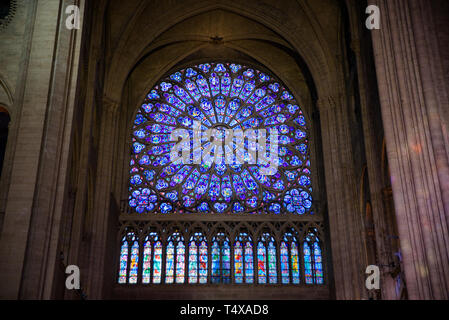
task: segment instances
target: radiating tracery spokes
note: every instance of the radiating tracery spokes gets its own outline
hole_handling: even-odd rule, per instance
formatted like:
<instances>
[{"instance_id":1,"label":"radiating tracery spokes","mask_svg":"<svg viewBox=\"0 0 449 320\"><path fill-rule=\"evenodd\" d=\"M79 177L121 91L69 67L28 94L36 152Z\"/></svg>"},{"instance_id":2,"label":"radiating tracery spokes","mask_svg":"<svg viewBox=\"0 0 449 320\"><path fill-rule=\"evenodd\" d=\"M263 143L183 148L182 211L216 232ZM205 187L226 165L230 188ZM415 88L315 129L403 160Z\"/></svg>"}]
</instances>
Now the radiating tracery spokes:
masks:
<instances>
[{"instance_id":1,"label":"radiating tracery spokes","mask_svg":"<svg viewBox=\"0 0 449 320\"><path fill-rule=\"evenodd\" d=\"M129 206L137 213L152 212L168 213L185 211L189 212L244 213L289 213L301 215L312 211L312 192L307 131L305 117L291 93L272 77L257 70L236 64L224 63L206 63L178 71L158 83L150 92L135 116L132 141L133 153L130 164ZM273 175L264 175L259 157L243 164L217 164L203 158L202 164L170 163L170 152L176 143L170 140L170 135L175 129L183 128L189 131L192 138L194 122L200 121L202 131L214 128L217 135L225 135L225 129L267 129L267 141L266 147L247 140L244 145L251 150L257 149L261 152L271 153L270 128L278 132L279 155L277 172ZM220 158L224 160L240 151L245 161L251 160L251 153L226 146ZM204 139L202 147L191 143L193 152L207 149L209 145ZM218 156L222 150L212 147L211 153Z\"/></svg>"}]
</instances>

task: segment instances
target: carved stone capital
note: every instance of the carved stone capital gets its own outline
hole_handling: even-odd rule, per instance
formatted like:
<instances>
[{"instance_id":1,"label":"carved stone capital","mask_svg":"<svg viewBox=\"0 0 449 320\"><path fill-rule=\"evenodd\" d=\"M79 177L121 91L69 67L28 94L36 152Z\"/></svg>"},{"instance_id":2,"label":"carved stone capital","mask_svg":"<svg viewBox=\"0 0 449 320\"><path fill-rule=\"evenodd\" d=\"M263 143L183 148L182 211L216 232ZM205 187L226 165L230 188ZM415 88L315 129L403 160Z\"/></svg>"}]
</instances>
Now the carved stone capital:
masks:
<instances>
[{"instance_id":1,"label":"carved stone capital","mask_svg":"<svg viewBox=\"0 0 449 320\"><path fill-rule=\"evenodd\" d=\"M318 109L321 111L332 110L336 109L336 108L341 102L341 95L339 94L333 94L323 97L319 98L317 102Z\"/></svg>"},{"instance_id":2,"label":"carved stone capital","mask_svg":"<svg viewBox=\"0 0 449 320\"><path fill-rule=\"evenodd\" d=\"M102 105L104 113L105 112L111 113L113 114L117 112L119 106L119 102L116 101L107 97L108 96L103 96Z\"/></svg>"}]
</instances>

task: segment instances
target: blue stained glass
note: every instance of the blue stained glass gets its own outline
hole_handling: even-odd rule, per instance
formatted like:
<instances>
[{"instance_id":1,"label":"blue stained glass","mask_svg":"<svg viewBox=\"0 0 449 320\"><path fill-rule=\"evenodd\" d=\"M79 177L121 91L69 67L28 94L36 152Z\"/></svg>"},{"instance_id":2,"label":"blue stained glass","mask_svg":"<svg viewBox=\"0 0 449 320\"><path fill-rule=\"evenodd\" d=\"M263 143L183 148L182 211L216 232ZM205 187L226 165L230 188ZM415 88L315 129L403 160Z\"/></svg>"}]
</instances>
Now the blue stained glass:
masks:
<instances>
[{"instance_id":1,"label":"blue stained glass","mask_svg":"<svg viewBox=\"0 0 449 320\"><path fill-rule=\"evenodd\" d=\"M236 213L240 213L244 211L244 209L242 205L238 202L236 202L235 204L234 202L233 208L233 212Z\"/></svg>"},{"instance_id":2,"label":"blue stained glass","mask_svg":"<svg viewBox=\"0 0 449 320\"><path fill-rule=\"evenodd\" d=\"M230 68L234 74L235 73L237 72L243 67L240 65L236 64L232 64L231 63Z\"/></svg>"},{"instance_id":3,"label":"blue stained glass","mask_svg":"<svg viewBox=\"0 0 449 320\"><path fill-rule=\"evenodd\" d=\"M300 109L299 106L290 104L287 107L288 111L292 114L294 114Z\"/></svg>"},{"instance_id":4,"label":"blue stained glass","mask_svg":"<svg viewBox=\"0 0 449 320\"><path fill-rule=\"evenodd\" d=\"M139 245L137 241L134 241L133 245L131 249L130 266L129 279L129 283L132 284L136 284L137 282L138 265L139 259Z\"/></svg>"},{"instance_id":5,"label":"blue stained glass","mask_svg":"<svg viewBox=\"0 0 449 320\"><path fill-rule=\"evenodd\" d=\"M136 131L135 130L134 134L136 137L141 139L145 138L146 134L146 131L142 129L140 129Z\"/></svg>"},{"instance_id":6,"label":"blue stained glass","mask_svg":"<svg viewBox=\"0 0 449 320\"><path fill-rule=\"evenodd\" d=\"M202 195L206 193L209 179L209 175L207 174L203 175L202 175L200 179L196 188L196 193L197 199L199 199L203 196Z\"/></svg>"},{"instance_id":7,"label":"blue stained glass","mask_svg":"<svg viewBox=\"0 0 449 320\"><path fill-rule=\"evenodd\" d=\"M274 203L270 205L269 210L270 211L276 214L280 214L281 212L281 205L277 203Z\"/></svg>"},{"instance_id":8,"label":"blue stained glass","mask_svg":"<svg viewBox=\"0 0 449 320\"><path fill-rule=\"evenodd\" d=\"M134 152L134 153L138 154L141 153L142 150L145 149L145 145L144 145L140 143L136 142L133 144Z\"/></svg>"},{"instance_id":9,"label":"blue stained glass","mask_svg":"<svg viewBox=\"0 0 449 320\"><path fill-rule=\"evenodd\" d=\"M232 196L232 190L230 180L231 179L227 176L223 178L223 182L221 190L222 190L222 195L225 197L226 201L229 201L231 196Z\"/></svg>"},{"instance_id":10,"label":"blue stained glass","mask_svg":"<svg viewBox=\"0 0 449 320\"><path fill-rule=\"evenodd\" d=\"M227 72L222 78L221 85L221 94L225 95L223 96L228 96L231 85L231 78Z\"/></svg>"},{"instance_id":11,"label":"blue stained glass","mask_svg":"<svg viewBox=\"0 0 449 320\"><path fill-rule=\"evenodd\" d=\"M161 90L165 92L169 90L172 86L172 84L170 83L162 82L160 86L161 86Z\"/></svg>"},{"instance_id":12,"label":"blue stained glass","mask_svg":"<svg viewBox=\"0 0 449 320\"><path fill-rule=\"evenodd\" d=\"M244 72L243 73L244 76L250 78L254 77L254 70L250 69L249 69Z\"/></svg>"},{"instance_id":13,"label":"blue stained glass","mask_svg":"<svg viewBox=\"0 0 449 320\"><path fill-rule=\"evenodd\" d=\"M193 103L195 102L191 99L191 98L186 92L185 90L177 86L174 86L174 91L177 96L184 102L188 104Z\"/></svg>"},{"instance_id":14,"label":"blue stained glass","mask_svg":"<svg viewBox=\"0 0 449 320\"><path fill-rule=\"evenodd\" d=\"M234 79L232 86L231 91L230 97L234 97L238 96L243 86L244 82L244 80L242 79Z\"/></svg>"},{"instance_id":15,"label":"blue stained glass","mask_svg":"<svg viewBox=\"0 0 449 320\"><path fill-rule=\"evenodd\" d=\"M258 266L258 282L262 284L268 283L267 282L267 267L266 250L265 245L261 242L260 241L257 248Z\"/></svg>"},{"instance_id":16,"label":"blue stained glass","mask_svg":"<svg viewBox=\"0 0 449 320\"><path fill-rule=\"evenodd\" d=\"M293 96L289 93L290 92L284 91L281 97L282 99L287 100L292 100L293 98Z\"/></svg>"},{"instance_id":17,"label":"blue stained glass","mask_svg":"<svg viewBox=\"0 0 449 320\"><path fill-rule=\"evenodd\" d=\"M228 241L224 241L222 248L222 265L223 283L230 283L231 279L231 275L230 256L230 248L229 243Z\"/></svg>"},{"instance_id":18,"label":"blue stained glass","mask_svg":"<svg viewBox=\"0 0 449 320\"><path fill-rule=\"evenodd\" d=\"M270 84L269 87L273 92L277 92L279 91L280 85L277 83L273 83L275 84Z\"/></svg>"},{"instance_id":19,"label":"blue stained glass","mask_svg":"<svg viewBox=\"0 0 449 320\"><path fill-rule=\"evenodd\" d=\"M304 116L300 115L302 116L300 116L294 120L296 123L302 126L305 126L306 124L306 122Z\"/></svg>"},{"instance_id":20,"label":"blue stained glass","mask_svg":"<svg viewBox=\"0 0 449 320\"><path fill-rule=\"evenodd\" d=\"M213 96L215 96L220 93L220 81L219 77L215 74L213 73L209 79L210 86L212 93Z\"/></svg>"},{"instance_id":21,"label":"blue stained glass","mask_svg":"<svg viewBox=\"0 0 449 320\"><path fill-rule=\"evenodd\" d=\"M309 244L306 242L304 242L303 247L304 260L305 276L305 280L306 284L313 284L312 265L311 251L310 248Z\"/></svg>"},{"instance_id":22,"label":"blue stained glass","mask_svg":"<svg viewBox=\"0 0 449 320\"><path fill-rule=\"evenodd\" d=\"M186 76L189 77L189 78L194 76L198 74L197 73L194 69L190 68L189 67L186 71Z\"/></svg>"},{"instance_id":23,"label":"blue stained glass","mask_svg":"<svg viewBox=\"0 0 449 320\"><path fill-rule=\"evenodd\" d=\"M160 207L162 213L165 214L170 213L172 211L172 207L171 205L166 203L162 203Z\"/></svg>"},{"instance_id":24,"label":"blue stained glass","mask_svg":"<svg viewBox=\"0 0 449 320\"><path fill-rule=\"evenodd\" d=\"M174 245L172 241L170 241L167 246L166 251L166 265L165 274L166 278L165 279L165 283L173 283L174 281L175 260L175 252Z\"/></svg>"},{"instance_id":25,"label":"blue stained glass","mask_svg":"<svg viewBox=\"0 0 449 320\"><path fill-rule=\"evenodd\" d=\"M245 248L245 282L248 283L253 283L254 279L254 273L253 254L253 248L251 243L247 241Z\"/></svg>"},{"instance_id":26,"label":"blue stained glass","mask_svg":"<svg viewBox=\"0 0 449 320\"><path fill-rule=\"evenodd\" d=\"M176 283L184 283L185 271L185 247L183 243L182 242L178 242L177 248L176 259Z\"/></svg>"},{"instance_id":27,"label":"blue stained glass","mask_svg":"<svg viewBox=\"0 0 449 320\"><path fill-rule=\"evenodd\" d=\"M203 96L210 97L211 95L210 93L208 84L205 78L201 76L198 76L196 82L200 91Z\"/></svg>"},{"instance_id":28,"label":"blue stained glass","mask_svg":"<svg viewBox=\"0 0 449 320\"><path fill-rule=\"evenodd\" d=\"M213 175L212 175L209 192L210 199L214 202L217 198L219 194L220 190L220 180L217 176Z\"/></svg>"},{"instance_id":29,"label":"blue stained glass","mask_svg":"<svg viewBox=\"0 0 449 320\"><path fill-rule=\"evenodd\" d=\"M153 265L153 283L160 283L162 275L161 276L162 258L162 245L160 241L157 241L154 247L154 252L155 252L154 256Z\"/></svg>"},{"instance_id":30,"label":"blue stained glass","mask_svg":"<svg viewBox=\"0 0 449 320\"><path fill-rule=\"evenodd\" d=\"M207 245L205 241L202 241L199 248L199 283L203 284L207 283L208 258Z\"/></svg>"},{"instance_id":31,"label":"blue stained glass","mask_svg":"<svg viewBox=\"0 0 449 320\"><path fill-rule=\"evenodd\" d=\"M222 212L226 211L227 207L228 207L227 204L223 203L215 203L214 206L215 210L220 213L224 213Z\"/></svg>"},{"instance_id":32,"label":"blue stained glass","mask_svg":"<svg viewBox=\"0 0 449 320\"><path fill-rule=\"evenodd\" d=\"M290 283L290 279L289 256L287 244L284 242L281 243L280 251L281 269L281 273L282 283L284 284L288 284Z\"/></svg>"},{"instance_id":33,"label":"blue stained glass","mask_svg":"<svg viewBox=\"0 0 449 320\"><path fill-rule=\"evenodd\" d=\"M147 97L150 99L159 99L160 97L156 90L152 90L148 95Z\"/></svg>"},{"instance_id":34,"label":"blue stained glass","mask_svg":"<svg viewBox=\"0 0 449 320\"><path fill-rule=\"evenodd\" d=\"M297 242L292 242L291 245L291 261L292 279L292 283L295 284L299 284L300 282L300 278L299 259L298 249L296 243Z\"/></svg>"},{"instance_id":35,"label":"blue stained glass","mask_svg":"<svg viewBox=\"0 0 449 320\"><path fill-rule=\"evenodd\" d=\"M258 201L257 197L253 197L249 198L246 202L247 204L250 208L256 208L258 203Z\"/></svg>"},{"instance_id":36,"label":"blue stained glass","mask_svg":"<svg viewBox=\"0 0 449 320\"><path fill-rule=\"evenodd\" d=\"M189 243L189 260L188 264L189 272L189 283L197 283L198 281L198 249L194 240Z\"/></svg>"},{"instance_id":37,"label":"blue stained glass","mask_svg":"<svg viewBox=\"0 0 449 320\"><path fill-rule=\"evenodd\" d=\"M324 283L323 274L322 262L321 249L319 244L316 240L313 245L314 254L315 270L315 283L319 284L323 284Z\"/></svg>"},{"instance_id":38,"label":"blue stained glass","mask_svg":"<svg viewBox=\"0 0 449 320\"><path fill-rule=\"evenodd\" d=\"M174 202L178 200L178 195L177 191L174 191L170 192L166 194L166 198Z\"/></svg>"},{"instance_id":39,"label":"blue stained glass","mask_svg":"<svg viewBox=\"0 0 449 320\"><path fill-rule=\"evenodd\" d=\"M234 247L234 258L235 282L239 284L244 282L243 281L243 273L244 275L243 267L244 269L243 262L243 250L241 245L240 242L236 242L235 246Z\"/></svg>"},{"instance_id":40,"label":"blue stained glass","mask_svg":"<svg viewBox=\"0 0 449 320\"><path fill-rule=\"evenodd\" d=\"M198 206L198 211L203 212L209 212L210 208L209 210L209 206L206 202L202 202L200 206Z\"/></svg>"},{"instance_id":41,"label":"blue stained glass","mask_svg":"<svg viewBox=\"0 0 449 320\"><path fill-rule=\"evenodd\" d=\"M277 283L277 263L276 252L276 248L273 242L270 242L268 246L268 255L269 283L273 284Z\"/></svg>"},{"instance_id":42,"label":"blue stained glass","mask_svg":"<svg viewBox=\"0 0 449 320\"><path fill-rule=\"evenodd\" d=\"M204 64L202 64L198 66L204 73L208 73L211 67L212 66L208 63Z\"/></svg>"},{"instance_id":43,"label":"blue stained glass","mask_svg":"<svg viewBox=\"0 0 449 320\"><path fill-rule=\"evenodd\" d=\"M118 283L122 284L127 282L127 277L128 257L128 242L127 242L124 237L122 244L120 254L120 265Z\"/></svg>"},{"instance_id":44,"label":"blue stained glass","mask_svg":"<svg viewBox=\"0 0 449 320\"><path fill-rule=\"evenodd\" d=\"M212 260L212 274L211 272L212 279L212 283L220 283L221 279L220 262L220 248L218 242L214 242L212 246L211 252Z\"/></svg>"},{"instance_id":45,"label":"blue stained glass","mask_svg":"<svg viewBox=\"0 0 449 320\"><path fill-rule=\"evenodd\" d=\"M170 76L170 80L171 79L175 81L180 82L182 81L182 76L180 72L177 72L173 74Z\"/></svg>"},{"instance_id":46,"label":"blue stained glass","mask_svg":"<svg viewBox=\"0 0 449 320\"><path fill-rule=\"evenodd\" d=\"M297 183L304 187L310 188L310 179L305 180L292 173L291 167L298 167L302 170L307 170L310 166L306 125L305 117L289 90L277 82L267 82L274 80L271 76L249 67L230 63L204 63L174 73L163 79L152 89L136 114L132 131L132 144L133 158L130 164L130 194L139 188L146 188L163 193L171 190L164 198L172 202L182 200L181 204L190 208L190 211L224 213L230 209L234 213L240 213L249 210L255 212L264 205L268 204L268 211L275 214L286 212L301 214L311 211L312 197L303 198L300 208L296 201L283 201L286 210L282 211L282 196ZM259 170L262 163L257 159L253 159L253 154L239 150L234 147L225 146L223 159L234 161L234 151L243 156L245 164L220 164L204 160L199 164L195 164L185 167L171 167L170 152L177 143L170 141L170 133L179 128L186 128L193 137L193 123L199 120L201 130L214 129L273 129L279 131L279 158L277 162L279 169L277 175L262 175ZM129 204L137 213L149 212L157 207L161 213L175 212L171 203L157 204L158 198L151 202L149 196L141 198L133 197L129 198ZM209 142L203 140L201 146L195 145L193 150L200 153L207 148ZM255 151L254 143L245 143L245 147ZM211 150L213 156L222 150L213 146ZM268 156L273 145L264 147ZM177 190L178 198L173 197L173 189ZM270 191L270 197L265 196L268 187ZM301 171L308 176L310 171ZM235 196L240 202L232 201ZM278 199L279 203L270 203ZM202 203L214 203L207 206Z\"/></svg>"},{"instance_id":47,"label":"blue stained glass","mask_svg":"<svg viewBox=\"0 0 449 320\"><path fill-rule=\"evenodd\" d=\"M214 70L214 71L219 72L225 72L226 70L226 69L223 64L217 64L217 65Z\"/></svg>"},{"instance_id":48,"label":"blue stained glass","mask_svg":"<svg viewBox=\"0 0 449 320\"><path fill-rule=\"evenodd\" d=\"M234 188L240 199L244 200L246 198L245 194L245 190L243 184L243 183L239 175L233 175L233 182Z\"/></svg>"},{"instance_id":49,"label":"blue stained glass","mask_svg":"<svg viewBox=\"0 0 449 320\"><path fill-rule=\"evenodd\" d=\"M151 270L152 254L152 246L150 241L146 241L144 245L143 259L142 274L142 283L146 284L150 283Z\"/></svg>"},{"instance_id":50,"label":"blue stained glass","mask_svg":"<svg viewBox=\"0 0 449 320\"><path fill-rule=\"evenodd\" d=\"M157 189L160 190L164 189L168 187L168 183L164 180L158 180L156 186Z\"/></svg>"},{"instance_id":51,"label":"blue stained glass","mask_svg":"<svg viewBox=\"0 0 449 320\"><path fill-rule=\"evenodd\" d=\"M260 81L265 82L265 81L269 81L270 79L271 78L263 73L260 73L259 75Z\"/></svg>"},{"instance_id":52,"label":"blue stained glass","mask_svg":"<svg viewBox=\"0 0 449 320\"><path fill-rule=\"evenodd\" d=\"M197 102L201 97L201 94L195 83L189 80L186 80L185 83L185 85L187 89Z\"/></svg>"}]
</instances>

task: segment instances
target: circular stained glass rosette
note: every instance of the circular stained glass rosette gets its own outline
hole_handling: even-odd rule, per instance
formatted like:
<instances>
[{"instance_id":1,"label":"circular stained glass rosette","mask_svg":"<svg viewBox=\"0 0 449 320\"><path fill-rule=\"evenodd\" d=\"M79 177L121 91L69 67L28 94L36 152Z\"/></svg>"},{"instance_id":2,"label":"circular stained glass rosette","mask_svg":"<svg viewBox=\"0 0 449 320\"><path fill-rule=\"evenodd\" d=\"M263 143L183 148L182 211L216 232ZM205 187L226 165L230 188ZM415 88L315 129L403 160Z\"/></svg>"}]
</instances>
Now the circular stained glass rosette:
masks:
<instances>
[{"instance_id":1,"label":"circular stained glass rosette","mask_svg":"<svg viewBox=\"0 0 449 320\"><path fill-rule=\"evenodd\" d=\"M132 155L130 165L130 188L129 205L136 213L147 213L152 212L165 214L174 212L193 213L218 213L241 214L270 213L277 214L288 213L301 215L310 212L312 205L310 167L306 123L305 117L292 94L270 75L246 66L228 63L207 63L177 71L158 83L150 92L135 116L132 140ZM244 140L244 150L233 145L216 148L204 136L199 148L193 144L194 126L199 124L202 132L213 128L213 136L225 135L227 130L234 132L234 136L252 129L258 134L258 129L265 129L266 144L256 144L254 139ZM171 132L178 129L184 129L191 135L191 161L196 151L207 150L220 161L212 161L206 157L196 161L172 162L169 154L178 142L170 139ZM262 162L259 153L271 156L270 147L275 150L275 144L271 144L272 132L277 132L278 146L278 157L271 162L278 168L271 172L269 161ZM235 161L238 151L243 162Z\"/></svg>"}]
</instances>

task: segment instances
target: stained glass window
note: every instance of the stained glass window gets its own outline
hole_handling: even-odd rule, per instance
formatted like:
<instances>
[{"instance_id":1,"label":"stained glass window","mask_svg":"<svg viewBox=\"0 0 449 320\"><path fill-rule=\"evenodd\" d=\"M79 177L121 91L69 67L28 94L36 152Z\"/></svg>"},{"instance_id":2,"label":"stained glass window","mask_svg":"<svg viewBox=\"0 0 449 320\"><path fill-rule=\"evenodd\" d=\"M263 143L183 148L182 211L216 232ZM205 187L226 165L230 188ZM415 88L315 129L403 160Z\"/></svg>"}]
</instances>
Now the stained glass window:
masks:
<instances>
[{"instance_id":1,"label":"stained glass window","mask_svg":"<svg viewBox=\"0 0 449 320\"><path fill-rule=\"evenodd\" d=\"M166 277L165 282L168 283L173 283L174 279L174 275L175 253L173 241L170 241L167 246L166 255L166 267L165 271Z\"/></svg>"},{"instance_id":2,"label":"stained glass window","mask_svg":"<svg viewBox=\"0 0 449 320\"><path fill-rule=\"evenodd\" d=\"M128 232L122 239L121 243L120 258L119 274L118 283L122 284L125 283L136 284L137 282L139 261L139 243L137 238L133 232Z\"/></svg>"},{"instance_id":3,"label":"stained glass window","mask_svg":"<svg viewBox=\"0 0 449 320\"><path fill-rule=\"evenodd\" d=\"M214 241L212 247L212 283L220 283L221 277L221 266L220 251L220 247L217 241Z\"/></svg>"},{"instance_id":4,"label":"stained glass window","mask_svg":"<svg viewBox=\"0 0 449 320\"><path fill-rule=\"evenodd\" d=\"M157 241L154 247L154 252L153 273L153 283L161 283L162 275L161 271L162 265L162 243L159 241Z\"/></svg>"},{"instance_id":5,"label":"stained glass window","mask_svg":"<svg viewBox=\"0 0 449 320\"><path fill-rule=\"evenodd\" d=\"M183 243L179 242L177 247L176 264L176 283L182 283L184 282L185 268L185 247Z\"/></svg>"},{"instance_id":6,"label":"stained glass window","mask_svg":"<svg viewBox=\"0 0 449 320\"><path fill-rule=\"evenodd\" d=\"M250 242L246 242L245 249L245 275L246 283L253 283L254 275L253 253L253 247L251 243Z\"/></svg>"},{"instance_id":7,"label":"stained glass window","mask_svg":"<svg viewBox=\"0 0 449 320\"><path fill-rule=\"evenodd\" d=\"M195 241L191 240L189 244L189 283L197 283L198 281L198 248Z\"/></svg>"},{"instance_id":8,"label":"stained glass window","mask_svg":"<svg viewBox=\"0 0 449 320\"><path fill-rule=\"evenodd\" d=\"M254 283L254 269L253 250L253 246L251 238L246 232L242 232L236 239L234 247L234 261L235 279L235 283Z\"/></svg>"},{"instance_id":9,"label":"stained glass window","mask_svg":"<svg viewBox=\"0 0 449 320\"><path fill-rule=\"evenodd\" d=\"M264 284L268 283L272 284L277 283L277 275L276 252L276 248L274 242L274 238L268 233L264 233L261 237L258 243L257 250L257 255L258 261L257 265L258 269L258 281L260 284Z\"/></svg>"},{"instance_id":10,"label":"stained glass window","mask_svg":"<svg viewBox=\"0 0 449 320\"><path fill-rule=\"evenodd\" d=\"M235 244L234 249L234 259L235 279L235 283L239 283L237 284L243 283L243 277L244 273L243 266L243 251L241 243L238 240Z\"/></svg>"},{"instance_id":11,"label":"stained glass window","mask_svg":"<svg viewBox=\"0 0 449 320\"><path fill-rule=\"evenodd\" d=\"M283 284L299 284L301 276L300 269L300 264L298 248L298 243L296 238L290 231L284 234L283 240L280 247L281 271L281 278Z\"/></svg>"},{"instance_id":12,"label":"stained glass window","mask_svg":"<svg viewBox=\"0 0 449 320\"><path fill-rule=\"evenodd\" d=\"M189 283L200 283L202 284L207 283L207 263L208 259L207 244L204 237L201 233L195 233L191 238L189 244Z\"/></svg>"},{"instance_id":13,"label":"stained glass window","mask_svg":"<svg viewBox=\"0 0 449 320\"><path fill-rule=\"evenodd\" d=\"M289 274L290 274L289 269L290 271L289 264L289 260L288 245L284 240L281 244L280 249L281 269L282 284L288 284L290 283L290 279Z\"/></svg>"},{"instance_id":14,"label":"stained glass window","mask_svg":"<svg viewBox=\"0 0 449 320\"><path fill-rule=\"evenodd\" d=\"M142 278L142 282L146 284L150 283L151 274L151 270L152 250L152 246L150 241L146 241L144 245L143 259Z\"/></svg>"},{"instance_id":15,"label":"stained glass window","mask_svg":"<svg viewBox=\"0 0 449 320\"><path fill-rule=\"evenodd\" d=\"M145 239L143 246L142 279L142 283L146 284L150 283L152 273L155 274L155 266L157 263L157 257L155 256L156 250L156 243L160 243L158 237L157 233L151 232Z\"/></svg>"},{"instance_id":16,"label":"stained glass window","mask_svg":"<svg viewBox=\"0 0 449 320\"><path fill-rule=\"evenodd\" d=\"M322 266L322 262L321 249L319 244L318 241L315 241L313 246L314 250L315 274L315 280L317 284L322 284L324 283Z\"/></svg>"},{"instance_id":17,"label":"stained glass window","mask_svg":"<svg viewBox=\"0 0 449 320\"><path fill-rule=\"evenodd\" d=\"M312 260L310 248L309 244L306 241L303 245L304 257L305 278L305 282L308 284L313 284L312 265Z\"/></svg>"},{"instance_id":18,"label":"stained glass window","mask_svg":"<svg viewBox=\"0 0 449 320\"><path fill-rule=\"evenodd\" d=\"M122 284L127 282L127 276L128 256L128 243L126 240L126 235L122 240L122 244L120 252L120 262L119 277L118 282Z\"/></svg>"},{"instance_id":19,"label":"stained glass window","mask_svg":"<svg viewBox=\"0 0 449 320\"><path fill-rule=\"evenodd\" d=\"M208 212L237 214L254 212L259 213L268 212L274 214L288 213L298 215L312 213L312 194L306 118L291 93L273 77L265 73L243 65L227 63L205 63L175 72L159 82L149 93L135 116L132 137L132 156L130 162L129 199L128 203L133 212L166 214L176 212L191 212L204 213ZM170 153L183 146L190 147L190 158L182 162L171 162ZM219 147L211 141L205 132L209 129L213 129L211 137L224 140L230 131L234 133L234 143ZM177 129L186 129L191 143L184 142L177 145L178 140L171 142L170 135ZM260 139L245 135L250 128L259 135ZM257 143L262 141L264 131L267 144ZM197 135L201 135L201 140L192 139Z\"/></svg>"},{"instance_id":20,"label":"stained glass window","mask_svg":"<svg viewBox=\"0 0 449 320\"><path fill-rule=\"evenodd\" d=\"M222 257L222 271L223 283L230 283L231 281L231 265L230 258L231 252L229 242L228 240L227 240L223 242L221 259Z\"/></svg>"},{"instance_id":21,"label":"stained glass window","mask_svg":"<svg viewBox=\"0 0 449 320\"><path fill-rule=\"evenodd\" d=\"M305 280L307 284L322 284L324 283L322 263L322 254L318 236L316 228L310 231L305 240L303 244L303 248L305 271Z\"/></svg>"},{"instance_id":22,"label":"stained glass window","mask_svg":"<svg viewBox=\"0 0 449 320\"><path fill-rule=\"evenodd\" d=\"M208 256L207 245L205 241L202 241L199 248L199 284L203 284L207 283L208 265Z\"/></svg>"},{"instance_id":23,"label":"stained glass window","mask_svg":"<svg viewBox=\"0 0 449 320\"><path fill-rule=\"evenodd\" d=\"M230 247L229 240L224 233L220 232L215 236L213 237L212 242L211 253L212 261L211 268L212 266L211 278L211 282L215 284L224 283L231 283L231 273L230 256L231 252Z\"/></svg>"},{"instance_id":24,"label":"stained glass window","mask_svg":"<svg viewBox=\"0 0 449 320\"><path fill-rule=\"evenodd\" d=\"M132 284L136 284L137 282L138 267L139 255L139 245L138 241L134 238L134 241L131 250L130 266L129 283Z\"/></svg>"},{"instance_id":25,"label":"stained glass window","mask_svg":"<svg viewBox=\"0 0 449 320\"><path fill-rule=\"evenodd\" d=\"M259 283L263 284L267 283L267 257L265 244L263 242L259 242L257 249L258 265L258 279Z\"/></svg>"},{"instance_id":26,"label":"stained glass window","mask_svg":"<svg viewBox=\"0 0 449 320\"><path fill-rule=\"evenodd\" d=\"M296 242L292 242L291 245L291 261L292 279L292 283L295 284L299 284L300 282L300 274L299 265L298 252L298 248Z\"/></svg>"},{"instance_id":27,"label":"stained glass window","mask_svg":"<svg viewBox=\"0 0 449 320\"><path fill-rule=\"evenodd\" d=\"M324 284L324 278L322 256L322 247L317 228L310 228L302 237L292 228L283 234L278 248L273 225L273 229L262 232L257 241L254 241L248 230L238 232L232 250L230 241L224 232L218 232L211 238L209 247L208 239L202 230L189 235L189 241L185 243L183 237L178 231L164 236L167 240L163 243L160 238L160 233L152 231L143 232L145 239L141 242L134 232L126 232L120 243L120 255L118 277L118 284L135 284L139 282L138 272L140 272L142 284L158 284L162 282L166 284L225 284L229 283L244 284L275 284L279 283L287 285L310 284ZM233 261L233 272L231 275L231 261ZM305 240L300 243L296 240L301 238ZM162 233L167 232L166 229L160 229Z\"/></svg>"},{"instance_id":28,"label":"stained glass window","mask_svg":"<svg viewBox=\"0 0 449 320\"><path fill-rule=\"evenodd\" d=\"M274 242L270 241L268 247L268 260L269 280L269 284L273 284L277 283L277 264L276 259L277 261L276 252L276 248Z\"/></svg>"},{"instance_id":29,"label":"stained glass window","mask_svg":"<svg viewBox=\"0 0 449 320\"><path fill-rule=\"evenodd\" d=\"M173 72L158 82L149 92L133 119L129 181L129 193L123 211L133 214L152 214L148 221L159 220L158 215L194 214L189 217L215 214L222 217L244 214L271 214L281 221L288 215L296 216L313 214L308 128L306 117L290 91L271 75L247 66L234 63L204 63ZM323 284L322 248L315 228L309 236L292 230L303 230L303 226L296 225L278 238L278 229L265 226L262 233L255 234L256 226L242 227L231 240L226 236L235 226L213 227L214 221L204 227L197 224L190 229L184 225L168 226L159 221L139 233L127 232L135 227L131 225L120 243L119 283L137 283L140 276L142 284L228 284L280 284L297 285L304 279L308 283ZM184 148L189 151L188 158L173 160L173 156L183 155ZM143 234L143 239L137 239L137 234ZM304 271L299 267L304 260ZM295 221L295 217L288 217L289 221Z\"/></svg>"},{"instance_id":30,"label":"stained glass window","mask_svg":"<svg viewBox=\"0 0 449 320\"><path fill-rule=\"evenodd\" d=\"M183 242L184 240L180 234L176 232L168 238L168 243L166 251L166 258L165 283L184 283L185 275L185 246Z\"/></svg>"}]
</instances>

